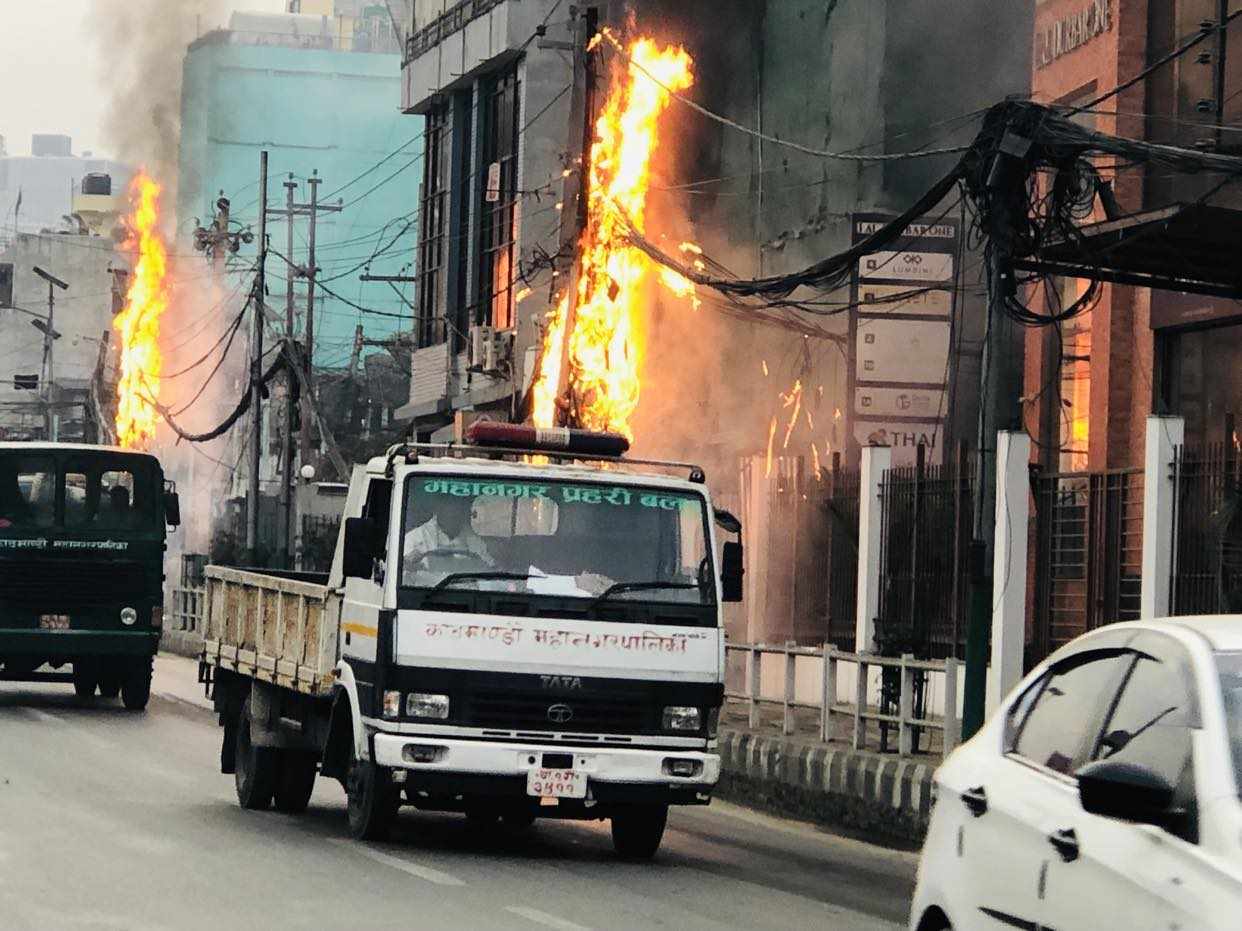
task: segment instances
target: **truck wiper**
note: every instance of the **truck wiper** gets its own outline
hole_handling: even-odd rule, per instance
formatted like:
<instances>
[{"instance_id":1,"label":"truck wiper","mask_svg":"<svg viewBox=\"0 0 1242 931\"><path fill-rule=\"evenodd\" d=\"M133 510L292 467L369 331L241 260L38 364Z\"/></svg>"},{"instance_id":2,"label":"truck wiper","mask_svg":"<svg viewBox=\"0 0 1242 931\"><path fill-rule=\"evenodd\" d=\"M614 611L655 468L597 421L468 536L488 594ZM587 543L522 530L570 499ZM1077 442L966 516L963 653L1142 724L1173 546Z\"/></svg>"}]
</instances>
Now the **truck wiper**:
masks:
<instances>
[{"instance_id":1,"label":"truck wiper","mask_svg":"<svg viewBox=\"0 0 1242 931\"><path fill-rule=\"evenodd\" d=\"M608 600L615 594L630 591L637 591L671 589L697 589L701 586L697 583L652 580L654 581L627 581L615 583L610 586L591 603L588 610L594 610L602 603Z\"/></svg>"},{"instance_id":2,"label":"truck wiper","mask_svg":"<svg viewBox=\"0 0 1242 931\"><path fill-rule=\"evenodd\" d=\"M428 596L434 595L459 582L478 580L527 580L533 576L529 573L518 573L503 571L477 571L475 572L460 572L447 574L429 590Z\"/></svg>"}]
</instances>

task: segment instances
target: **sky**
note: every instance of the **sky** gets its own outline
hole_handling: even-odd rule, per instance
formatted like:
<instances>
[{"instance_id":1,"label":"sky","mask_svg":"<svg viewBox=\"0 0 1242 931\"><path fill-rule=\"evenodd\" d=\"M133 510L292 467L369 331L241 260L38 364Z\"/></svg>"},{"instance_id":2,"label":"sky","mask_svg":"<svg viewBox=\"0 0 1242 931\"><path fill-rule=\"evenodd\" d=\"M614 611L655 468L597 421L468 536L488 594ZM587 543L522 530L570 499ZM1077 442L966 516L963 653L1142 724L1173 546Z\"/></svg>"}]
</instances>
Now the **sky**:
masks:
<instances>
[{"instance_id":1,"label":"sky","mask_svg":"<svg viewBox=\"0 0 1242 931\"><path fill-rule=\"evenodd\" d=\"M0 89L0 131L10 155L30 155L30 136L35 133L60 133L72 136L74 153L90 151L97 156L112 155L103 146L103 124L108 99L96 90L112 55L124 55L124 48L103 50L91 36L89 21L93 15L106 14L110 8L129 4L129 0L0 0ZM285 8L287 0L241 0L220 6L237 10L279 12ZM162 0L171 8L184 0ZM181 56L183 49L170 49L169 54ZM204 28L224 24L204 22Z\"/></svg>"}]
</instances>

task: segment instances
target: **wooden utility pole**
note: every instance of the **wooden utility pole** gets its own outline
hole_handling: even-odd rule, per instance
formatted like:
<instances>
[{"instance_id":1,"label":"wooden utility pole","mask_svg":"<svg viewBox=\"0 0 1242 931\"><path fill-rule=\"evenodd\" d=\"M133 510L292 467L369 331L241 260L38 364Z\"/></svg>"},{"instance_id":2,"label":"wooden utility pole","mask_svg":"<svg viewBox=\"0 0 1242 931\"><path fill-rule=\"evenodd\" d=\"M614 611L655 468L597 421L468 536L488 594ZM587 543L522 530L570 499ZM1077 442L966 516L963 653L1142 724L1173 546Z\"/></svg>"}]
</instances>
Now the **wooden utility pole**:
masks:
<instances>
[{"instance_id":1,"label":"wooden utility pole","mask_svg":"<svg viewBox=\"0 0 1242 931\"><path fill-rule=\"evenodd\" d=\"M253 565L257 562L257 551L260 498L260 469L262 450L262 368L264 313L266 288L265 281L265 267L268 247L266 229L267 212L268 151L263 150L260 157L259 250L254 299L252 303L253 325L251 344L251 447L249 483L247 497L246 551L249 562Z\"/></svg>"},{"instance_id":2,"label":"wooden utility pole","mask_svg":"<svg viewBox=\"0 0 1242 931\"><path fill-rule=\"evenodd\" d=\"M573 45L574 57L574 82L571 103L569 152L578 151L578 171L566 177L562 205L561 248L575 257L568 276L568 297L559 376L556 395L558 400L567 397L570 385L570 345L576 317L577 289L577 250L589 221L590 153L592 141L597 78L596 65L598 49L587 49L599 28L599 10L593 6L584 11Z\"/></svg>"}]
</instances>

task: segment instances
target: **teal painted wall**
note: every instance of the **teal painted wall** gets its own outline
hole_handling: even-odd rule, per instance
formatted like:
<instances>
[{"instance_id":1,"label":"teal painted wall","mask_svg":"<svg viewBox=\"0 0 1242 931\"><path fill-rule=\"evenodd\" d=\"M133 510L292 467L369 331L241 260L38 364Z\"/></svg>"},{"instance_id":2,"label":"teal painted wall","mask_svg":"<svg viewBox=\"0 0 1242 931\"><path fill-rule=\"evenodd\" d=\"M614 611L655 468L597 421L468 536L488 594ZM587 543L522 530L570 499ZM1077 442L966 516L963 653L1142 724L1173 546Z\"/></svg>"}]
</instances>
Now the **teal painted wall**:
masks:
<instances>
[{"instance_id":1,"label":"teal painted wall","mask_svg":"<svg viewBox=\"0 0 1242 931\"><path fill-rule=\"evenodd\" d=\"M412 311L388 284L358 282L362 269L351 271L377 249L396 242L370 265L373 274L413 274L418 191L421 178L422 118L400 114L400 59L395 55L230 44L225 33L212 33L191 45L183 66L182 123L178 192L178 235L183 245L190 243L196 218L209 223L220 190L231 199L232 219L257 231L259 152L269 151L269 202L283 209L289 172L299 183L295 200L308 203L311 191L304 180L318 169L320 203L344 200L343 212L320 214L316 233L320 280L341 296L387 316L363 313L322 291L317 301L315 362L331 367L348 361L356 323L363 323L367 337L380 338L411 327ZM267 304L283 312L287 282L285 261L269 255ZM287 252L286 220L269 216L269 241L273 250ZM305 264L308 217L295 220L294 261ZM255 245L244 246L232 262L234 276L245 277L255 258ZM335 192L403 145L402 151L340 192ZM300 329L306 283L294 282ZM413 285L401 285L404 299L414 304ZM354 201L396 172L396 176L362 199Z\"/></svg>"}]
</instances>

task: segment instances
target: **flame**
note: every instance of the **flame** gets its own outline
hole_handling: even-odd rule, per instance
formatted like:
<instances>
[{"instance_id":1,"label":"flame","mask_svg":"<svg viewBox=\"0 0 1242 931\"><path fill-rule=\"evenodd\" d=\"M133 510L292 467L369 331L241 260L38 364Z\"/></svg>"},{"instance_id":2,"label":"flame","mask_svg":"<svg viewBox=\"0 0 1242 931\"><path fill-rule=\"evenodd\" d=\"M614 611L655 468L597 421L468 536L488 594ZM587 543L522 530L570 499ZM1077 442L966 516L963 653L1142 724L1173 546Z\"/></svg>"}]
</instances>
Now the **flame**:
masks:
<instances>
[{"instance_id":1,"label":"flame","mask_svg":"<svg viewBox=\"0 0 1242 931\"><path fill-rule=\"evenodd\" d=\"M167 248L158 230L161 185L144 172L139 172L128 189L133 211L126 220L131 236L129 246L136 249L138 255L123 308L112 323L119 336L120 354L116 432L121 447L147 449L154 438L159 415L148 399L158 401L162 360L158 344L160 319L169 302L167 275Z\"/></svg>"},{"instance_id":2,"label":"flame","mask_svg":"<svg viewBox=\"0 0 1242 931\"><path fill-rule=\"evenodd\" d=\"M546 428L556 426L557 414L557 393L564 349L565 326L568 307L568 296L562 298L556 310L549 314L541 348L541 361L538 374L532 386L533 407L532 418L535 425Z\"/></svg>"},{"instance_id":3,"label":"flame","mask_svg":"<svg viewBox=\"0 0 1242 931\"><path fill-rule=\"evenodd\" d=\"M628 47L628 66L619 73L596 121L588 177L588 221L579 243L576 293L570 333L563 333L568 313L559 313L561 333L550 330L545 339L568 340L568 371L563 375L569 389L571 418L577 426L593 430L612 430L633 438L630 419L639 402L641 353L640 326L644 284L652 262L627 240L630 224L641 233L644 229L651 160L658 141L657 124L670 99L668 89L683 91L693 83L690 56L679 46L660 47L650 38L638 38ZM561 380L560 353L545 351L537 383L544 385L535 397L534 423L547 423L556 416L556 387ZM666 284L686 294L690 281L678 282L661 275Z\"/></svg>"}]
</instances>

